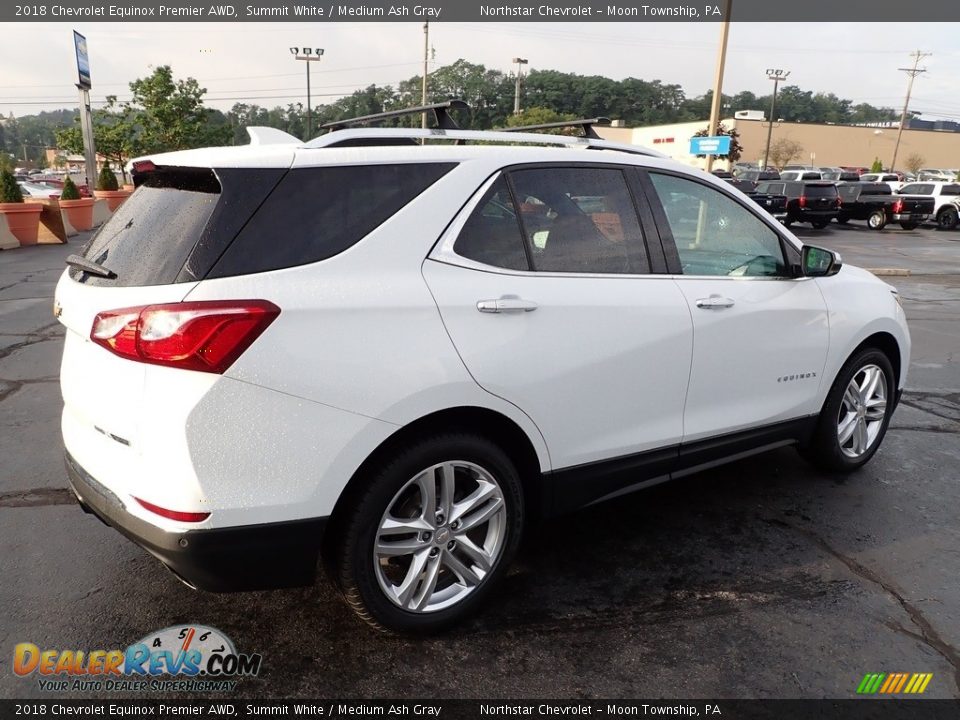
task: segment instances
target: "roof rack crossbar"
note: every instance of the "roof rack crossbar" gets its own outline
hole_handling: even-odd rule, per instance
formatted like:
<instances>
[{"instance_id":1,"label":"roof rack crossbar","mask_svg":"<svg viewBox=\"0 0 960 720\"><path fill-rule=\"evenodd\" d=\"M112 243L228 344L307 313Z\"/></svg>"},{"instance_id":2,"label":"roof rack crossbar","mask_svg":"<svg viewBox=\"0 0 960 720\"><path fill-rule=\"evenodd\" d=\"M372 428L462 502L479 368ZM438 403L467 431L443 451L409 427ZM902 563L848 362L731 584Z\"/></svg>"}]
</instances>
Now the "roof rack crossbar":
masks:
<instances>
[{"instance_id":1,"label":"roof rack crossbar","mask_svg":"<svg viewBox=\"0 0 960 720\"><path fill-rule=\"evenodd\" d=\"M502 128L500 131L509 132L532 132L541 130L572 127L580 127L583 131L585 137L595 139L602 139L594 129L594 125L603 126L610 126L611 120L605 117L594 117L596 118L568 120L534 125Z\"/></svg>"},{"instance_id":2,"label":"roof rack crossbar","mask_svg":"<svg viewBox=\"0 0 960 720\"><path fill-rule=\"evenodd\" d=\"M341 120L333 121L323 124L320 128L332 131L363 124L385 120L391 118L433 111L439 128L451 130L459 129L459 125L450 117L448 110L470 109L465 101L457 99L451 99L444 102L390 111Z\"/></svg>"}]
</instances>

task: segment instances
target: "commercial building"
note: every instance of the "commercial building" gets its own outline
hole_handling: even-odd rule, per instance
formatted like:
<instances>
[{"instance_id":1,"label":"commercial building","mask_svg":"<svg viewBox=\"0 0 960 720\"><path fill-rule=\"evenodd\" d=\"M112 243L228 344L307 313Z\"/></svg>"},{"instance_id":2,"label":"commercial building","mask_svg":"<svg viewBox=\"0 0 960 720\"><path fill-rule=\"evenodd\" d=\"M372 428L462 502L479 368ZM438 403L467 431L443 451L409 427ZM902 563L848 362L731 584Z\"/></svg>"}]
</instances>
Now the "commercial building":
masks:
<instances>
[{"instance_id":1,"label":"commercial building","mask_svg":"<svg viewBox=\"0 0 960 720\"><path fill-rule=\"evenodd\" d=\"M772 142L782 139L793 140L803 149L789 163L819 166L871 166L876 158L887 168L892 161L898 130L896 123L880 127L790 122L773 123ZM911 155L922 158L922 167L947 168L960 168L960 127L955 123L924 123L912 120L911 127L904 128L897 156L897 169L904 169ZM672 158L695 167L704 167L706 161L689 154L689 140L698 131L707 130L708 120L637 128L615 127L600 127L596 129L604 139L640 145L661 151ZM760 118L726 118L721 121L726 128L737 130L742 148L740 162L762 163L769 125L760 112ZM728 163L718 162L715 167L726 168Z\"/></svg>"}]
</instances>

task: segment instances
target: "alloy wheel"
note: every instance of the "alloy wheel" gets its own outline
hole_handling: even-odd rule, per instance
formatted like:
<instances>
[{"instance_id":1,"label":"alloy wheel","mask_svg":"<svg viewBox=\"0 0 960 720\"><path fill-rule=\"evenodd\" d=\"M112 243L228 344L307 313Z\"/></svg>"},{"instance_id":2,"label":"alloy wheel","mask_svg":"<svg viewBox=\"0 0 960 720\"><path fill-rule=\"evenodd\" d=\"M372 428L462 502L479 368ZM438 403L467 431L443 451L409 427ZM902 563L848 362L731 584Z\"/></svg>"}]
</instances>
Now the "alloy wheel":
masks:
<instances>
[{"instance_id":1,"label":"alloy wheel","mask_svg":"<svg viewBox=\"0 0 960 720\"><path fill-rule=\"evenodd\" d=\"M887 379L882 369L876 365L871 364L863 367L853 376L844 392L837 421L837 438L841 450L845 456L856 459L862 456L872 448L880 433L886 415L887 403Z\"/></svg>"},{"instance_id":2,"label":"alloy wheel","mask_svg":"<svg viewBox=\"0 0 960 720\"><path fill-rule=\"evenodd\" d=\"M506 535L506 506L502 489L492 473L476 464L465 461L449 461L426 468L407 481L391 501L382 517L376 534L373 556L374 567L380 587L390 601L405 610L416 613L428 613L448 608L462 601L482 583L492 570L504 547Z\"/></svg>"}]
</instances>

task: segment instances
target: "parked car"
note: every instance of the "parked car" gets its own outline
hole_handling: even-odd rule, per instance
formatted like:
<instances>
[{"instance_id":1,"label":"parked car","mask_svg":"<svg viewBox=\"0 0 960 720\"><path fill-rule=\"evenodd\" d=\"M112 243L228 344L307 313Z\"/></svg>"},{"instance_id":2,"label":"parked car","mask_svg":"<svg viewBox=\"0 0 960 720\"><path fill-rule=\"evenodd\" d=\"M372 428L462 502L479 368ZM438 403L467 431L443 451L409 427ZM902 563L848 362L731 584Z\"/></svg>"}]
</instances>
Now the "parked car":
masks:
<instances>
[{"instance_id":1,"label":"parked car","mask_svg":"<svg viewBox=\"0 0 960 720\"><path fill-rule=\"evenodd\" d=\"M842 225L852 219L865 220L872 230L881 230L890 222L897 222L906 230L915 229L934 212L934 203L932 198L923 196L895 195L887 183L879 182L856 182L852 183L839 183L837 187L841 202L836 221Z\"/></svg>"},{"instance_id":2,"label":"parked car","mask_svg":"<svg viewBox=\"0 0 960 720\"><path fill-rule=\"evenodd\" d=\"M857 172L840 170L835 172L825 172L821 173L821 179L833 182L858 182L861 178Z\"/></svg>"},{"instance_id":3,"label":"parked car","mask_svg":"<svg viewBox=\"0 0 960 720\"><path fill-rule=\"evenodd\" d=\"M59 189L61 192L65 183L64 179L49 175L45 175L40 179L34 179L34 182L41 182ZM81 197L91 197L91 194L88 185L84 184L76 183L76 185Z\"/></svg>"},{"instance_id":4,"label":"parked car","mask_svg":"<svg viewBox=\"0 0 960 720\"><path fill-rule=\"evenodd\" d=\"M810 223L814 228L821 229L826 227L838 214L840 203L836 185L822 181L768 181L757 185L756 192L759 194L782 195L786 196L786 215L783 219L784 224L789 227L794 222Z\"/></svg>"},{"instance_id":5,"label":"parked car","mask_svg":"<svg viewBox=\"0 0 960 720\"><path fill-rule=\"evenodd\" d=\"M149 551L191 586L221 591L311 584L321 556L348 605L374 626L407 633L437 631L475 613L506 573L527 523L736 458L791 444L829 471L850 472L866 464L880 445L905 384L911 341L897 291L865 270L842 264L837 253L804 244L725 182L650 151L586 137L458 130L347 127L306 142L264 128L269 144L179 151L136 160L136 191L68 265L56 288L54 312L66 329L61 374L63 435L70 486L84 507ZM787 182L829 194L832 184Z\"/></svg>"},{"instance_id":6,"label":"parked car","mask_svg":"<svg viewBox=\"0 0 960 720\"><path fill-rule=\"evenodd\" d=\"M954 182L957 178L956 174L942 169L928 168L920 168L917 174L918 181L935 182Z\"/></svg>"},{"instance_id":7,"label":"parked car","mask_svg":"<svg viewBox=\"0 0 960 720\"><path fill-rule=\"evenodd\" d=\"M780 179L787 181L810 180L819 180L823 179L821 173L818 171L806 170L785 170L780 173Z\"/></svg>"},{"instance_id":8,"label":"parked car","mask_svg":"<svg viewBox=\"0 0 960 720\"><path fill-rule=\"evenodd\" d=\"M745 170L737 174L737 179L758 182L768 180L776 180L780 179L780 175L778 171L774 170Z\"/></svg>"},{"instance_id":9,"label":"parked car","mask_svg":"<svg viewBox=\"0 0 960 720\"><path fill-rule=\"evenodd\" d=\"M888 184L894 193L903 185L902 177L896 173L867 173L860 176L860 181L867 183L875 183L880 182Z\"/></svg>"},{"instance_id":10,"label":"parked car","mask_svg":"<svg viewBox=\"0 0 960 720\"><path fill-rule=\"evenodd\" d=\"M46 183L41 183L22 181L18 183L21 189L22 193L26 196L38 198L58 198L62 190Z\"/></svg>"},{"instance_id":11,"label":"parked car","mask_svg":"<svg viewBox=\"0 0 960 720\"><path fill-rule=\"evenodd\" d=\"M922 195L932 197L934 201L934 209L932 215L939 229L948 230L956 229L958 222L958 213L956 201L960 195L960 183L944 182L921 182L906 184L899 189L898 193L902 195Z\"/></svg>"}]
</instances>

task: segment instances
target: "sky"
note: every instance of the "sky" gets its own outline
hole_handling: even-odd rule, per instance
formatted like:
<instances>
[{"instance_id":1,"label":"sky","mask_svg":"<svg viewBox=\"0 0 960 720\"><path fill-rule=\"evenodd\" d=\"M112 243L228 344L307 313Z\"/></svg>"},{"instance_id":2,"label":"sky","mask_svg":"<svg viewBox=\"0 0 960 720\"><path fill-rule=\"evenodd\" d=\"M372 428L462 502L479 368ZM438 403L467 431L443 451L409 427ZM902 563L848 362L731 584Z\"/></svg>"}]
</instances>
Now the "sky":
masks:
<instances>
[{"instance_id":1,"label":"sky","mask_svg":"<svg viewBox=\"0 0 960 720\"><path fill-rule=\"evenodd\" d=\"M72 35L74 28L88 38L95 108L110 93L129 99L129 81L148 75L156 65L170 64L177 78L192 76L208 91L204 102L225 111L238 101L270 107L305 101L305 64L292 59L289 46L324 47L323 62L311 63L313 105L330 101L373 83L393 85L422 71L423 23L245 23L0 23L0 113L16 116L77 105L76 72ZM729 95L746 90L765 96L772 88L765 69L780 68L792 72L787 82L812 91L830 92L857 103L902 108L908 77L897 69L911 65L910 52L919 49L933 54L920 64L928 70L916 79L910 107L929 119L960 119L960 45L955 24L817 23L799 24L732 23L730 30L723 91ZM461 58L509 73L513 56L529 58L529 69L548 69L620 79L630 77L680 84L689 98L712 88L721 26L716 23L430 23L430 43L435 51L434 68Z\"/></svg>"}]
</instances>

